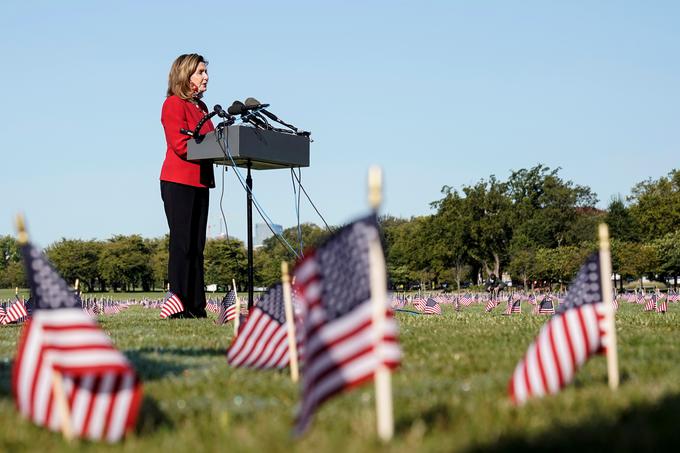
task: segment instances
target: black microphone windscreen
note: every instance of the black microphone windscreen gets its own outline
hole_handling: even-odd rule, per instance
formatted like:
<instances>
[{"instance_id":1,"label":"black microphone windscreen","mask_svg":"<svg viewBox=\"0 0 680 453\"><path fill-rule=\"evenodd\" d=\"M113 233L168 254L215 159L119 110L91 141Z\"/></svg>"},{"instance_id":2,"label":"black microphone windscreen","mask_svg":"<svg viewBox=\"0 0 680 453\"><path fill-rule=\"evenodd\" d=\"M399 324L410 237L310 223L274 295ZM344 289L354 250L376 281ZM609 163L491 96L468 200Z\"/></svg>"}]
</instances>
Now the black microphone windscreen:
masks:
<instances>
[{"instance_id":1,"label":"black microphone windscreen","mask_svg":"<svg viewBox=\"0 0 680 453\"><path fill-rule=\"evenodd\" d=\"M223 111L223 109L220 104L216 104L213 109L213 111L217 112L218 113L222 111Z\"/></svg>"},{"instance_id":2,"label":"black microphone windscreen","mask_svg":"<svg viewBox=\"0 0 680 453\"><path fill-rule=\"evenodd\" d=\"M243 103L239 101L234 101L231 106L227 109L227 112L231 115L235 115L242 114L244 111L244 107L245 107Z\"/></svg>"},{"instance_id":3,"label":"black microphone windscreen","mask_svg":"<svg viewBox=\"0 0 680 453\"><path fill-rule=\"evenodd\" d=\"M249 107L256 106L260 105L260 103L257 99L250 97L245 100L245 106Z\"/></svg>"}]
</instances>

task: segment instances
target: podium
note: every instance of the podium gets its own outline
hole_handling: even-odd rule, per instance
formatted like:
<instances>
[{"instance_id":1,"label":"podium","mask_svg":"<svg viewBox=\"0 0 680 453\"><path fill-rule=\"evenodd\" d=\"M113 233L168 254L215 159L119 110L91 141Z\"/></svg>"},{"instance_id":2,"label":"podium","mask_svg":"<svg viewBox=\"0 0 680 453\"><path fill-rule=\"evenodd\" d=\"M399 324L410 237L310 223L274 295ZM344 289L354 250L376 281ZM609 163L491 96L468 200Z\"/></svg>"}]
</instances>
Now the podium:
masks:
<instances>
[{"instance_id":1,"label":"podium","mask_svg":"<svg viewBox=\"0 0 680 453\"><path fill-rule=\"evenodd\" d=\"M248 308L253 307L254 297L253 293L254 281L253 256L252 193L252 182L251 169L262 170L308 167L310 143L309 137L269 130L257 129L253 127L241 125L234 125L228 126L218 125L216 130L200 137L188 140L187 160L199 160L224 165L235 166L247 169L246 184L247 188L247 231L248 279Z\"/></svg>"}]
</instances>

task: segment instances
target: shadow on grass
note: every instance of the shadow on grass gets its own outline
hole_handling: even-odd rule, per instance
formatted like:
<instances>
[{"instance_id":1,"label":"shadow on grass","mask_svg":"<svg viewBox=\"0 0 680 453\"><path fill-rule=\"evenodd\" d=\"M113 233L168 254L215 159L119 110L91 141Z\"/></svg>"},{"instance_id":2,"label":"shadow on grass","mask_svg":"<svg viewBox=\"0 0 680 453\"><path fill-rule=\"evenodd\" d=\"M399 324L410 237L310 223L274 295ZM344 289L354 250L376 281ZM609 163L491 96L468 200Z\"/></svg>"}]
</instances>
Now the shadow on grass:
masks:
<instances>
[{"instance_id":1,"label":"shadow on grass","mask_svg":"<svg viewBox=\"0 0 680 453\"><path fill-rule=\"evenodd\" d=\"M136 428L136 433L139 435L144 435L152 433L163 428L172 428L174 423L165 415L156 402L156 401L148 397L144 397L141 406Z\"/></svg>"},{"instance_id":2,"label":"shadow on grass","mask_svg":"<svg viewBox=\"0 0 680 453\"><path fill-rule=\"evenodd\" d=\"M418 419L423 421L427 427L444 426L450 425L451 419L448 406L442 404L437 404L416 416L402 417L396 420L395 427L395 431L398 433L406 433Z\"/></svg>"},{"instance_id":3,"label":"shadow on grass","mask_svg":"<svg viewBox=\"0 0 680 453\"><path fill-rule=\"evenodd\" d=\"M12 371L13 361L6 362L2 361L0 364L0 397L9 397L11 394L11 377Z\"/></svg>"},{"instance_id":4,"label":"shadow on grass","mask_svg":"<svg viewBox=\"0 0 680 453\"><path fill-rule=\"evenodd\" d=\"M560 426L531 438L516 436L501 437L496 443L480 445L468 451L474 452L529 451L576 451L580 453L588 451L677 451L677 447L680 443L680 432L677 428L677 415L680 411L680 395L672 395L662 399L655 404L644 404L631 407L623 411L613 420L588 419L575 426Z\"/></svg>"},{"instance_id":5,"label":"shadow on grass","mask_svg":"<svg viewBox=\"0 0 680 453\"><path fill-rule=\"evenodd\" d=\"M168 348L142 348L133 350L125 351L126 355L133 352L147 353L151 353L194 357L201 356L226 356L226 350L223 348L215 349L217 348L175 348L172 347Z\"/></svg>"},{"instance_id":6,"label":"shadow on grass","mask_svg":"<svg viewBox=\"0 0 680 453\"><path fill-rule=\"evenodd\" d=\"M143 348L141 349L124 351L124 353L133 365L138 374L143 381L147 381L157 380L169 375L177 375L188 369L197 367L170 360L158 360L150 357L151 354L165 356L182 356L187 357L216 356L226 354L223 350L205 348L201 349L158 348Z\"/></svg>"}]
</instances>

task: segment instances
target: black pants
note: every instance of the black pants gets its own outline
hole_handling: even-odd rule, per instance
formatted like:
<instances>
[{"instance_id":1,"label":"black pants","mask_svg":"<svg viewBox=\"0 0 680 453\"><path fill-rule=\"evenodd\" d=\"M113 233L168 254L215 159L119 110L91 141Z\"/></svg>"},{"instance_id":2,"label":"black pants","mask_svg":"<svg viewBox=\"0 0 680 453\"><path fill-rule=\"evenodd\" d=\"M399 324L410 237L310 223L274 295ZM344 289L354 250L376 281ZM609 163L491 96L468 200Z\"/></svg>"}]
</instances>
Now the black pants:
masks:
<instances>
[{"instance_id":1,"label":"black pants","mask_svg":"<svg viewBox=\"0 0 680 453\"><path fill-rule=\"evenodd\" d=\"M204 284L204 253L209 203L209 189L195 187L161 180L161 194L170 232L168 274L170 290L179 297L185 307L185 316L192 317L206 317L206 304Z\"/></svg>"}]
</instances>

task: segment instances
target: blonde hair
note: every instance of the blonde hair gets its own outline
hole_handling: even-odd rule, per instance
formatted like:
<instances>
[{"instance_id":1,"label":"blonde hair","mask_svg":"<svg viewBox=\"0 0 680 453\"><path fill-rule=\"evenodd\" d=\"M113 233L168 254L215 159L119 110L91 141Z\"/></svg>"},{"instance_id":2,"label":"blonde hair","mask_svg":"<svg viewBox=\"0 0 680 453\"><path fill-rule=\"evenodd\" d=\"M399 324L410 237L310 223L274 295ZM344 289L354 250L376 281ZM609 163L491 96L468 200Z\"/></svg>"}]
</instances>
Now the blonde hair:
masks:
<instances>
[{"instance_id":1,"label":"blonde hair","mask_svg":"<svg viewBox=\"0 0 680 453\"><path fill-rule=\"evenodd\" d=\"M190 84L190 79L200 63L208 64L204 57L198 54L182 54L174 61L170 70L168 81L167 97L175 95L185 100L189 100L195 98L195 93Z\"/></svg>"}]
</instances>

